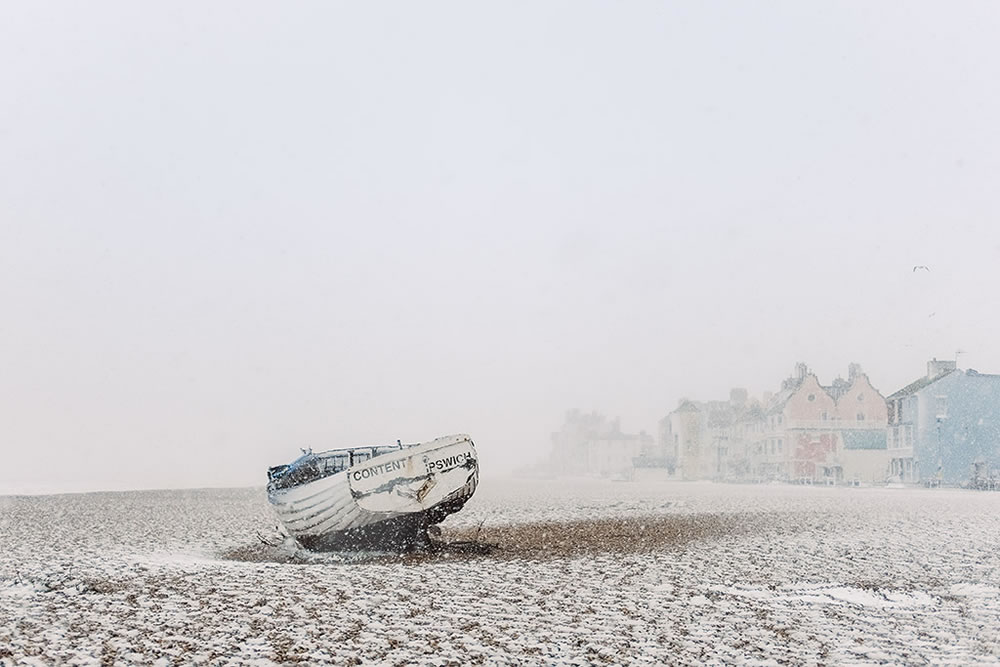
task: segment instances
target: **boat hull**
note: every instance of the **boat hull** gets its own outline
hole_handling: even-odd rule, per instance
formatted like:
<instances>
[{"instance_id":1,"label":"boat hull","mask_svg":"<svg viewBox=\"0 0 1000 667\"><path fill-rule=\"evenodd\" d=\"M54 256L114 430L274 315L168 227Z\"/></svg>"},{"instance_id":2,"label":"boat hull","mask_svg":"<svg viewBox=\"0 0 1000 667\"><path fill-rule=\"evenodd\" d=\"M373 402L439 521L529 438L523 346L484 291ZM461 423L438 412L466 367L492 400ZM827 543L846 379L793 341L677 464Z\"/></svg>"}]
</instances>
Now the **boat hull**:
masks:
<instances>
[{"instance_id":1,"label":"boat hull","mask_svg":"<svg viewBox=\"0 0 1000 667\"><path fill-rule=\"evenodd\" d=\"M427 529L463 507L478 486L478 462L474 445L468 436L450 436L378 456L318 480L284 489L269 488L268 496L276 514L288 533L304 547L313 550L418 548L427 544Z\"/></svg>"}]
</instances>

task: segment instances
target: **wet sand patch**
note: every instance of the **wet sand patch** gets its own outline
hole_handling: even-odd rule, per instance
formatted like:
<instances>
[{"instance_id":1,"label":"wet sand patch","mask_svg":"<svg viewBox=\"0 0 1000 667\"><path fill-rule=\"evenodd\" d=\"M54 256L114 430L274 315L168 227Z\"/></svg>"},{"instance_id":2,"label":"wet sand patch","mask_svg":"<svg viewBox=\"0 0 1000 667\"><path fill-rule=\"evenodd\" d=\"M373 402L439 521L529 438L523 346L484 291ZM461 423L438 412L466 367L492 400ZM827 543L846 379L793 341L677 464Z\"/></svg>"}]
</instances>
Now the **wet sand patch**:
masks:
<instances>
[{"instance_id":1,"label":"wet sand patch","mask_svg":"<svg viewBox=\"0 0 1000 667\"><path fill-rule=\"evenodd\" d=\"M729 514L685 514L644 516L455 527L445 527L430 550L405 553L377 552L313 552L298 547L290 541L278 544L261 541L228 549L220 554L221 559L248 562L270 562L300 564L340 564L386 562L420 563L451 558L473 558L543 560L599 554L633 554L667 550L694 541L743 532L754 524L745 517Z\"/></svg>"}]
</instances>

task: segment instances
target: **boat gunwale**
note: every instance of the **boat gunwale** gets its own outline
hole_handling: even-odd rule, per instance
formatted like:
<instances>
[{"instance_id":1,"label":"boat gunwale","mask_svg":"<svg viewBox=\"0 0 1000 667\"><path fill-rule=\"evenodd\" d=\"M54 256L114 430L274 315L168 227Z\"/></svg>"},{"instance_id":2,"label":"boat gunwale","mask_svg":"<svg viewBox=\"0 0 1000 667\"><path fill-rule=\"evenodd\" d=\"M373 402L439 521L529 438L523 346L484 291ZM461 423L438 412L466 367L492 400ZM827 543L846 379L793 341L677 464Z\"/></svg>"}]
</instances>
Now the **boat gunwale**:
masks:
<instances>
[{"instance_id":1,"label":"boat gunwale","mask_svg":"<svg viewBox=\"0 0 1000 667\"><path fill-rule=\"evenodd\" d=\"M364 461L367 463L395 453L408 452L419 449L421 454L442 447L457 445L463 442L469 442L475 450L475 444L468 435L445 436L423 443L403 446L399 449L374 456ZM268 483L267 488L269 499L274 498L278 494L304 488L312 484L328 479L337 475L350 473L352 469L359 467L359 464L353 464L346 468L300 484L279 488L272 488L273 481ZM375 449L375 447L357 447L331 450L312 454L317 458L323 458L332 452L351 452L357 449ZM311 496L305 496L292 502L297 502L301 500L307 500L322 492L322 490ZM450 440L446 443L440 441L444 440Z\"/></svg>"}]
</instances>

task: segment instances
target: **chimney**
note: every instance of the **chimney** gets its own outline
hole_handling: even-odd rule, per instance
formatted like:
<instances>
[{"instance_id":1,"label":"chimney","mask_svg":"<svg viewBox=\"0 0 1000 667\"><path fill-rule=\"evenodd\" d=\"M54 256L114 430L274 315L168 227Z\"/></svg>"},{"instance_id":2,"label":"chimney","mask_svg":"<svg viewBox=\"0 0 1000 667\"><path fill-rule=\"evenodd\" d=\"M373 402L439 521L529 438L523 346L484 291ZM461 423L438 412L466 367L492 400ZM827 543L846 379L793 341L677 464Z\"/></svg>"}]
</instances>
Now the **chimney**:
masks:
<instances>
[{"instance_id":1,"label":"chimney","mask_svg":"<svg viewBox=\"0 0 1000 667\"><path fill-rule=\"evenodd\" d=\"M957 369L957 361L940 360L940 361L934 358L927 363L927 378L931 379L935 378L944 373Z\"/></svg>"},{"instance_id":2,"label":"chimney","mask_svg":"<svg viewBox=\"0 0 1000 667\"><path fill-rule=\"evenodd\" d=\"M863 372L860 364L856 363L850 363L848 368L849 372L849 380L853 382L857 376L861 375Z\"/></svg>"},{"instance_id":3,"label":"chimney","mask_svg":"<svg viewBox=\"0 0 1000 667\"><path fill-rule=\"evenodd\" d=\"M808 373L809 370L806 364L802 362L798 362L795 367L795 378L800 381L804 379Z\"/></svg>"},{"instance_id":4,"label":"chimney","mask_svg":"<svg viewBox=\"0 0 1000 667\"><path fill-rule=\"evenodd\" d=\"M743 388L733 388L730 392L730 403L736 406L742 406L748 401L748 391Z\"/></svg>"}]
</instances>

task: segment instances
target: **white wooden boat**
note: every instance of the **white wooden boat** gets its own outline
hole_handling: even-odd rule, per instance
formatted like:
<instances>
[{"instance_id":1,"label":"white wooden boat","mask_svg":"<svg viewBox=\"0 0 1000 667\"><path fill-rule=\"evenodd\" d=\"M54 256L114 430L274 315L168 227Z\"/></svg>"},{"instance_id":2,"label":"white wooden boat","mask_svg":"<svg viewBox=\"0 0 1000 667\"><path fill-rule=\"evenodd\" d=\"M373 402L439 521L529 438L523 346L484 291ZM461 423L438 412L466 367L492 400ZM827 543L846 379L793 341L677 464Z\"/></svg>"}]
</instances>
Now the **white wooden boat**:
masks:
<instances>
[{"instance_id":1,"label":"white wooden boat","mask_svg":"<svg viewBox=\"0 0 1000 667\"><path fill-rule=\"evenodd\" d=\"M474 492L478 483L478 461L474 444L468 435L453 435L418 444L338 449L315 453L308 451L292 463L269 468L268 498L286 531L304 547L311 550L417 548L428 544L427 528L461 509Z\"/></svg>"}]
</instances>

